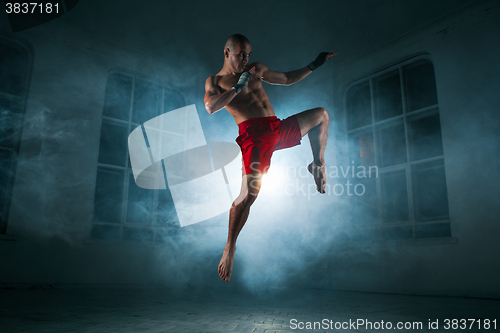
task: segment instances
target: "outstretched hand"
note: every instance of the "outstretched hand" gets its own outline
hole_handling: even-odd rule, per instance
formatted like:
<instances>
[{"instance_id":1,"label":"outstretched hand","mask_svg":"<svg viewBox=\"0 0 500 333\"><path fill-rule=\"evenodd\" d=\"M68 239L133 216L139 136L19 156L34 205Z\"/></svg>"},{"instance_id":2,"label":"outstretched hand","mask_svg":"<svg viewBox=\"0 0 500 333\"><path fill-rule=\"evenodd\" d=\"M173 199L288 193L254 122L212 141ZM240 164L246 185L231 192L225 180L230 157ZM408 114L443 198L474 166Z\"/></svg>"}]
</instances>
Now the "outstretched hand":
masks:
<instances>
[{"instance_id":1,"label":"outstretched hand","mask_svg":"<svg viewBox=\"0 0 500 333\"><path fill-rule=\"evenodd\" d=\"M310 63L308 67L312 71L324 64L326 60L336 55L338 53L321 52L314 61Z\"/></svg>"},{"instance_id":2,"label":"outstretched hand","mask_svg":"<svg viewBox=\"0 0 500 333\"><path fill-rule=\"evenodd\" d=\"M327 53L326 55L326 59L325 60L329 59L329 58L334 56L338 54L336 53ZM325 53L327 52L324 52L321 54Z\"/></svg>"}]
</instances>

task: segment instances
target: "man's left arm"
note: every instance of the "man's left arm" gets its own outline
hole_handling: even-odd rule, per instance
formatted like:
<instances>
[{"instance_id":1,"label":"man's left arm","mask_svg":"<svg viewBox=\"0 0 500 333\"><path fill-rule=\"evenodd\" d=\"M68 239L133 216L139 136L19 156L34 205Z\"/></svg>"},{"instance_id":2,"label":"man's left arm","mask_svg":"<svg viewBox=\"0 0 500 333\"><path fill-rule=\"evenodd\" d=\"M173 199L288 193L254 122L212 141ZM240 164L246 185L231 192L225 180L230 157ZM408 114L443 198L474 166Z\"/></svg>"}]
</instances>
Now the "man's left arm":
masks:
<instances>
[{"instance_id":1,"label":"man's left arm","mask_svg":"<svg viewBox=\"0 0 500 333\"><path fill-rule=\"evenodd\" d=\"M321 52L318 56L314 61L309 64L309 65L297 70L286 72L280 72L271 70L266 66L262 64L258 64L263 68L262 79L267 82L272 84L283 85L290 85L299 81L305 78L310 74L317 68L324 64L326 60L335 55L336 53Z\"/></svg>"}]
</instances>

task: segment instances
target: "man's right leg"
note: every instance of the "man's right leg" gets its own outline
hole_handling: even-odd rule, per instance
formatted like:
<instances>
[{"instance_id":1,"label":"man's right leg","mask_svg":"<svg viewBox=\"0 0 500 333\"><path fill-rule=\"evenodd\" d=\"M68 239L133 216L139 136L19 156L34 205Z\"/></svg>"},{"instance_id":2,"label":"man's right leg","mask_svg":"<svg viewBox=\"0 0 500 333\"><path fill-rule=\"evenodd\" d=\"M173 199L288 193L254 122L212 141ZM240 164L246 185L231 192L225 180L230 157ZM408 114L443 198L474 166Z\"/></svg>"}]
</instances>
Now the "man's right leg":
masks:
<instances>
[{"instance_id":1,"label":"man's right leg","mask_svg":"<svg viewBox=\"0 0 500 333\"><path fill-rule=\"evenodd\" d=\"M239 195L234 201L230 210L229 219L229 226L227 243L224 249L222 257L218 267L219 274L222 280L229 281L231 276L234 257L236 249L236 241L238 236L248 217L249 213L250 207L256 199L260 189L262 180L262 173L251 173L243 176L241 190Z\"/></svg>"},{"instance_id":2,"label":"man's right leg","mask_svg":"<svg viewBox=\"0 0 500 333\"><path fill-rule=\"evenodd\" d=\"M313 156L313 162L308 167L309 172L313 175L317 186L317 190L321 193L325 193L326 179L326 172L324 156L328 133L329 117L328 112L322 107L316 108L304 111L296 115L301 131L301 135L304 136L308 134Z\"/></svg>"}]
</instances>

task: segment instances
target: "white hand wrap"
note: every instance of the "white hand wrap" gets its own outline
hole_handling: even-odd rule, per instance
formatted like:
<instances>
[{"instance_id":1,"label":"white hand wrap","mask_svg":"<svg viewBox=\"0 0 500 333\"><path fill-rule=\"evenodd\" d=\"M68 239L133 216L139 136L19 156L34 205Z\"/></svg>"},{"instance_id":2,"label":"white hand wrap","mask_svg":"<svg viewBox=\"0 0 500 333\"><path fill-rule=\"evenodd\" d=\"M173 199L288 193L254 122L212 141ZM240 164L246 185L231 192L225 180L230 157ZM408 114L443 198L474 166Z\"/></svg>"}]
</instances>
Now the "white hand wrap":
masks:
<instances>
[{"instance_id":1,"label":"white hand wrap","mask_svg":"<svg viewBox=\"0 0 500 333\"><path fill-rule=\"evenodd\" d=\"M247 86L250 79L251 75L249 72L246 72L242 73L236 85L231 88L237 92L235 93L238 93Z\"/></svg>"}]
</instances>

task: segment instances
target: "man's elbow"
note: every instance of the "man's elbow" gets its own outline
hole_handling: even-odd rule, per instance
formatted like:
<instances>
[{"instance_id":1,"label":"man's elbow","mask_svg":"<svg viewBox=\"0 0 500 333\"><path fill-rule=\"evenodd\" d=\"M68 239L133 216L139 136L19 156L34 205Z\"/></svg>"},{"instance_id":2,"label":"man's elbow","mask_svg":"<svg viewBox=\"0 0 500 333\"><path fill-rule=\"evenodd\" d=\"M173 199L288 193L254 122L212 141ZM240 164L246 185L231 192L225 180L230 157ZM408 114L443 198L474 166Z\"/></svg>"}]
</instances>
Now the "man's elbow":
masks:
<instances>
[{"instance_id":1,"label":"man's elbow","mask_svg":"<svg viewBox=\"0 0 500 333\"><path fill-rule=\"evenodd\" d=\"M213 114L216 110L213 109L211 105L208 104L210 103L205 103L205 107L207 111L209 114Z\"/></svg>"}]
</instances>

